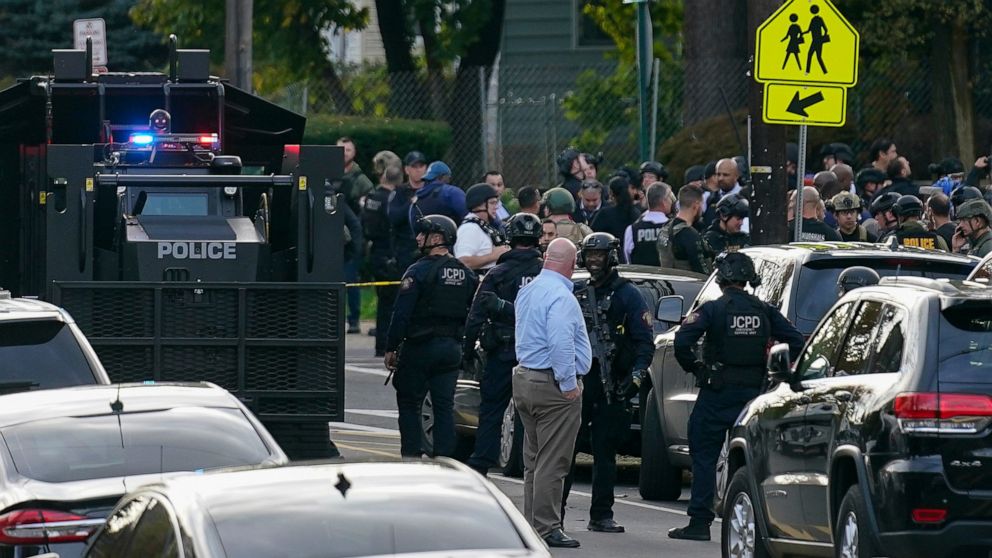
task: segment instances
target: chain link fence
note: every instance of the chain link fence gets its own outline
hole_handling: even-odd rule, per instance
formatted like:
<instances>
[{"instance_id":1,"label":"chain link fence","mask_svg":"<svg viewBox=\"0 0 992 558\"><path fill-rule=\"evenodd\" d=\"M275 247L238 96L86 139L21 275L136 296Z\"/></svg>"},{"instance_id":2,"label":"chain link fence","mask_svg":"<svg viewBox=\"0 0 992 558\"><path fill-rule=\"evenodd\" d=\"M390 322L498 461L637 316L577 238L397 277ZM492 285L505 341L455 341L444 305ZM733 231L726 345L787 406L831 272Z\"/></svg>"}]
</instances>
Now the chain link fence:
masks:
<instances>
[{"instance_id":1,"label":"chain link fence","mask_svg":"<svg viewBox=\"0 0 992 558\"><path fill-rule=\"evenodd\" d=\"M597 64L513 66L468 68L431 74L427 72L389 73L382 66L357 66L340 69L336 79L294 84L268 96L273 102L307 115L322 113L378 118L400 118L444 121L452 128L453 141L448 153L427 155L443 158L453 167L457 184L474 184L487 169L500 169L509 187L532 185L544 188L558 183L555 155L570 144L592 154L602 153L607 169L638 162L637 118L638 110L636 68L607 61ZM951 153L955 131L941 119L955 116L944 84L935 80L927 63L894 57L881 60L862 60L857 87L849 89L847 123L844 128L811 128L809 161L818 169L818 147L829 142L847 142L858 156L857 165L866 164L867 148L876 137L891 137L915 167L917 178L925 178L927 164ZM751 79L749 64L737 59L704 64L656 63L653 81L654 154L669 153L664 144L698 143L698 150L681 151L680 160L662 160L678 174L688 165L740 153L748 135L743 125ZM987 145L992 134L992 73L979 73L969 93L973 111L975 144ZM797 129L790 126L789 139L795 141ZM670 181L678 183L681 176L674 173Z\"/></svg>"}]
</instances>

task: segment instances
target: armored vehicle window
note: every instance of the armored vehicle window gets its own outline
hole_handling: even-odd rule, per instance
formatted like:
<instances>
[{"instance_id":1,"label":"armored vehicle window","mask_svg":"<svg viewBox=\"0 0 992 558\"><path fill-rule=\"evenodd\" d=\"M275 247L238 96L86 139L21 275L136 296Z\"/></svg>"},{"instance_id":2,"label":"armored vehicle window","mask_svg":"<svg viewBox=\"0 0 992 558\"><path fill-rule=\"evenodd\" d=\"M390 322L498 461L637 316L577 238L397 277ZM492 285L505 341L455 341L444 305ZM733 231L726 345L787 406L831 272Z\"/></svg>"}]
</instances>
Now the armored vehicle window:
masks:
<instances>
[{"instance_id":1,"label":"armored vehicle window","mask_svg":"<svg viewBox=\"0 0 992 558\"><path fill-rule=\"evenodd\" d=\"M22 321L0 322L0 394L4 385L23 384L26 388L35 387L44 389L97 383L94 374L69 326L63 322L52 320Z\"/></svg>"},{"instance_id":2,"label":"armored vehicle window","mask_svg":"<svg viewBox=\"0 0 992 558\"><path fill-rule=\"evenodd\" d=\"M833 376L848 376L861 374L865 371L874 345L874 333L882 314L883 304L875 301L866 301L858 308L850 330L841 349L840 354Z\"/></svg>"},{"instance_id":3,"label":"armored vehicle window","mask_svg":"<svg viewBox=\"0 0 992 558\"><path fill-rule=\"evenodd\" d=\"M875 337L877 350L873 351L874 357L867 373L887 373L898 372L901 368L905 335L904 329L905 325L905 312L901 309L891 305L886 305L882 314Z\"/></svg>"},{"instance_id":4,"label":"armored vehicle window","mask_svg":"<svg viewBox=\"0 0 992 558\"><path fill-rule=\"evenodd\" d=\"M196 216L208 216L208 194L204 193L147 193L147 199L141 212L142 215Z\"/></svg>"},{"instance_id":5,"label":"armored vehicle window","mask_svg":"<svg viewBox=\"0 0 992 558\"><path fill-rule=\"evenodd\" d=\"M838 307L828 319L824 320L820 328L811 339L806 349L800 358L796 368L800 378L806 380L821 378L827 375L836 356L837 348L843 338L848 326L850 316L856 303L850 302Z\"/></svg>"}]
</instances>

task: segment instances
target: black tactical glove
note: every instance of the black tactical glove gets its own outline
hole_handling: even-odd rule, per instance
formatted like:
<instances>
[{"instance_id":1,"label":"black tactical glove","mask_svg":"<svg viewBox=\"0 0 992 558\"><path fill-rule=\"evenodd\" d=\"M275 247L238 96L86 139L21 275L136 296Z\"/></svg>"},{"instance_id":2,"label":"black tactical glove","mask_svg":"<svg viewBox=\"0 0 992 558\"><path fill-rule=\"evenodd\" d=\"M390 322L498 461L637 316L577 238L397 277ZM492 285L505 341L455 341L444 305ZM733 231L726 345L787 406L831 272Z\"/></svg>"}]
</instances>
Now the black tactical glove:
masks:
<instances>
[{"instance_id":1,"label":"black tactical glove","mask_svg":"<svg viewBox=\"0 0 992 558\"><path fill-rule=\"evenodd\" d=\"M482 310L488 315L495 315L501 310L504 303L493 291L482 291L477 294L477 303Z\"/></svg>"},{"instance_id":2,"label":"black tactical glove","mask_svg":"<svg viewBox=\"0 0 992 558\"><path fill-rule=\"evenodd\" d=\"M630 375L625 376L618 386L619 393L623 395L624 398L629 399L639 394L641 384L643 377L647 375L647 370L638 369L632 371Z\"/></svg>"}]
</instances>

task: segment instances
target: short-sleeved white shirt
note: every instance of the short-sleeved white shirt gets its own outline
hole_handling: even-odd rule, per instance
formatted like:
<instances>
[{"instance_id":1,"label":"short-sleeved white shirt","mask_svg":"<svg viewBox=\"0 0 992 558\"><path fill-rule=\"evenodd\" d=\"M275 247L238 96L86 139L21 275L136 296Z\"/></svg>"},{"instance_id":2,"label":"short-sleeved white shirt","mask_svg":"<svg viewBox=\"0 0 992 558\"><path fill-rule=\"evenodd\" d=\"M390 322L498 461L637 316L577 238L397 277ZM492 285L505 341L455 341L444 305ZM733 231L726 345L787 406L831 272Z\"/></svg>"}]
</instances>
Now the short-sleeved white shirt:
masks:
<instances>
[{"instance_id":1,"label":"short-sleeved white shirt","mask_svg":"<svg viewBox=\"0 0 992 558\"><path fill-rule=\"evenodd\" d=\"M477 222L470 222L480 220L473 213L465 218L467 219L458 227L456 242L454 246L454 257L459 258L466 256L485 256L491 254L494 248L492 240ZM489 269L495 266L495 261L482 267L481 269Z\"/></svg>"}]
</instances>

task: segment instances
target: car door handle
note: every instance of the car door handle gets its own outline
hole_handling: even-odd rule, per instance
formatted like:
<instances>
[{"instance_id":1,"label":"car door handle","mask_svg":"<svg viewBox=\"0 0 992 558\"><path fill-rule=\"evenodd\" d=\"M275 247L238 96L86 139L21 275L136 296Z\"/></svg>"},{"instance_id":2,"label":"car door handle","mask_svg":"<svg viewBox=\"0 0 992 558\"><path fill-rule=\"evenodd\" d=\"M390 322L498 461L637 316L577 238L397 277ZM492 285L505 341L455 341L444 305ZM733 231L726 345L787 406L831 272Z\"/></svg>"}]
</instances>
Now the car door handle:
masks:
<instances>
[{"instance_id":1,"label":"car door handle","mask_svg":"<svg viewBox=\"0 0 992 558\"><path fill-rule=\"evenodd\" d=\"M837 401L844 402L850 402L853 398L853 394L849 391L841 390L834 393L834 396Z\"/></svg>"}]
</instances>

